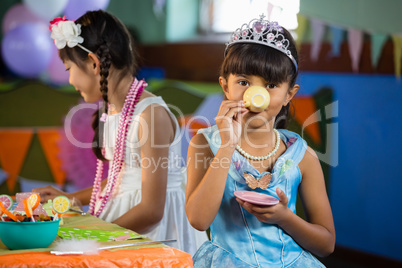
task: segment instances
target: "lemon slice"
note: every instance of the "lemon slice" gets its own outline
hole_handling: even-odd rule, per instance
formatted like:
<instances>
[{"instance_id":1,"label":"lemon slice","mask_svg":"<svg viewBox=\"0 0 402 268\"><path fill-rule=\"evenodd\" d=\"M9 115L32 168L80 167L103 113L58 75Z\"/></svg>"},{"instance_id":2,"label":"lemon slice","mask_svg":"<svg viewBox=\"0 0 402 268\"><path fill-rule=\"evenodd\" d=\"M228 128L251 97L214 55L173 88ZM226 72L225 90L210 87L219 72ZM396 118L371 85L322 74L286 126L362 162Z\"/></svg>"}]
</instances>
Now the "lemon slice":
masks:
<instances>
[{"instance_id":1,"label":"lemon slice","mask_svg":"<svg viewBox=\"0 0 402 268\"><path fill-rule=\"evenodd\" d=\"M32 210L35 210L38 206L40 203L40 198L39 194L35 193L31 195L30 195L28 199L28 201L30 205L32 208Z\"/></svg>"},{"instance_id":2,"label":"lemon slice","mask_svg":"<svg viewBox=\"0 0 402 268\"><path fill-rule=\"evenodd\" d=\"M70 206L70 200L65 196L58 196L53 199L53 208L55 212L60 214L65 213L69 210Z\"/></svg>"}]
</instances>

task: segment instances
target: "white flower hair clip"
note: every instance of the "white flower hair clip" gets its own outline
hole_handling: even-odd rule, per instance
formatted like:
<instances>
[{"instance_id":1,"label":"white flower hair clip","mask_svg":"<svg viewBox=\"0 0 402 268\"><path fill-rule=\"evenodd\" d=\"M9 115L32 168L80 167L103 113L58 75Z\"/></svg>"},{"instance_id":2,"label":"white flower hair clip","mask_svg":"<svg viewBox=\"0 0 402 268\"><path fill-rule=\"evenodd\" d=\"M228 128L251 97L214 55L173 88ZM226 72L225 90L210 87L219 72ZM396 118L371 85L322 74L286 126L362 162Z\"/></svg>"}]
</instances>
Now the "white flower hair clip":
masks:
<instances>
[{"instance_id":1,"label":"white flower hair clip","mask_svg":"<svg viewBox=\"0 0 402 268\"><path fill-rule=\"evenodd\" d=\"M81 25L76 23L72 21L67 20L65 16L64 17L60 17L53 19L50 23L49 29L51 32L51 37L54 41L55 44L58 49L63 49L66 45L71 48L77 46L89 53L94 53L80 44L85 40L80 36L81 32Z\"/></svg>"}]
</instances>

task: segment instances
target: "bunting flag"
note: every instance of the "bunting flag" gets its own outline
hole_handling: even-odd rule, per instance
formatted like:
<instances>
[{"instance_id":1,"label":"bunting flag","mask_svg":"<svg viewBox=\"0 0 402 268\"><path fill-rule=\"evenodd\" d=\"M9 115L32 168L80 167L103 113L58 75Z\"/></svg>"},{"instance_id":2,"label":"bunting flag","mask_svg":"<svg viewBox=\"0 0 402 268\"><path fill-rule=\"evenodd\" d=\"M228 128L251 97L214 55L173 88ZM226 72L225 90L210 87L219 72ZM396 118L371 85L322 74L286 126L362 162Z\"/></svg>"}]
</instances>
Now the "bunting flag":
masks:
<instances>
[{"instance_id":1,"label":"bunting flag","mask_svg":"<svg viewBox=\"0 0 402 268\"><path fill-rule=\"evenodd\" d=\"M394 45L394 58L395 74L398 79L400 79L401 72L401 68L402 50L402 35L393 35L392 37Z\"/></svg>"},{"instance_id":2,"label":"bunting flag","mask_svg":"<svg viewBox=\"0 0 402 268\"><path fill-rule=\"evenodd\" d=\"M62 163L58 156L59 150L57 143L60 138L59 129L55 128L56 129L41 129L37 130L37 134L42 148L43 150L52 174L56 183L61 186L64 185L65 179L65 174L61 167Z\"/></svg>"},{"instance_id":3,"label":"bunting flag","mask_svg":"<svg viewBox=\"0 0 402 268\"><path fill-rule=\"evenodd\" d=\"M388 36L383 34L371 34L371 59L373 68L376 69L378 62L382 52L383 47L388 38Z\"/></svg>"},{"instance_id":4,"label":"bunting flag","mask_svg":"<svg viewBox=\"0 0 402 268\"><path fill-rule=\"evenodd\" d=\"M272 11L274 7L274 6L273 4L269 2L268 5L267 16L267 18L270 22L271 18Z\"/></svg>"},{"instance_id":5,"label":"bunting flag","mask_svg":"<svg viewBox=\"0 0 402 268\"><path fill-rule=\"evenodd\" d=\"M340 55L341 45L344 40L344 29L341 28L336 26L331 25L329 28L330 29L331 37L331 48L330 57L339 57Z\"/></svg>"},{"instance_id":6,"label":"bunting flag","mask_svg":"<svg viewBox=\"0 0 402 268\"><path fill-rule=\"evenodd\" d=\"M303 36L305 35L308 25L308 19L305 17L299 14L297 14L297 18L298 26L295 31L297 37L295 41L297 50L300 50L301 44L303 40Z\"/></svg>"},{"instance_id":7,"label":"bunting flag","mask_svg":"<svg viewBox=\"0 0 402 268\"><path fill-rule=\"evenodd\" d=\"M312 97L297 97L292 99L292 104L295 110L294 116L299 125L302 126L302 132L306 132L316 145L321 144L321 139L319 123L320 118L319 117L319 113L317 113L317 109L315 101Z\"/></svg>"},{"instance_id":8,"label":"bunting flag","mask_svg":"<svg viewBox=\"0 0 402 268\"><path fill-rule=\"evenodd\" d=\"M359 66L362 49L363 41L363 35L362 31L355 29L348 29L348 44L352 65L352 69L355 73L359 70Z\"/></svg>"},{"instance_id":9,"label":"bunting flag","mask_svg":"<svg viewBox=\"0 0 402 268\"><path fill-rule=\"evenodd\" d=\"M33 135L33 129L15 130L0 130L0 165L9 175L6 181L9 191L13 193L17 179L17 178L23 165L25 161L26 155L31 144L32 139Z\"/></svg>"},{"instance_id":10,"label":"bunting flag","mask_svg":"<svg viewBox=\"0 0 402 268\"><path fill-rule=\"evenodd\" d=\"M310 54L311 60L315 62L316 61L318 60L321 47L322 40L325 32L325 26L323 22L323 21L316 19L311 19L310 23L312 34L313 34L312 38L312 42Z\"/></svg>"}]
</instances>

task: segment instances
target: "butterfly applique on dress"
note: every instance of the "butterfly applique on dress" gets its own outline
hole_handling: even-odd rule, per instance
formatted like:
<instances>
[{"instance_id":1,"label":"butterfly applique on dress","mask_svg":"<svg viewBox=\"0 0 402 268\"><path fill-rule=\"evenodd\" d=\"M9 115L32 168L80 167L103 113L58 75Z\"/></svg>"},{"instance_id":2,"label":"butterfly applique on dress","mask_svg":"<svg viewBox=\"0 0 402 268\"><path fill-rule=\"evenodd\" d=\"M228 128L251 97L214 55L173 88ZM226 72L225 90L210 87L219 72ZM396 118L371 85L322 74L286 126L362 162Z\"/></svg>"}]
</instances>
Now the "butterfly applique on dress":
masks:
<instances>
[{"instance_id":1,"label":"butterfly applique on dress","mask_svg":"<svg viewBox=\"0 0 402 268\"><path fill-rule=\"evenodd\" d=\"M252 174L245 172L244 171L243 176L247 184L251 189L255 189L258 187L264 190L268 188L268 186L271 181L272 175L271 173L267 174L266 174L259 179L256 179Z\"/></svg>"}]
</instances>

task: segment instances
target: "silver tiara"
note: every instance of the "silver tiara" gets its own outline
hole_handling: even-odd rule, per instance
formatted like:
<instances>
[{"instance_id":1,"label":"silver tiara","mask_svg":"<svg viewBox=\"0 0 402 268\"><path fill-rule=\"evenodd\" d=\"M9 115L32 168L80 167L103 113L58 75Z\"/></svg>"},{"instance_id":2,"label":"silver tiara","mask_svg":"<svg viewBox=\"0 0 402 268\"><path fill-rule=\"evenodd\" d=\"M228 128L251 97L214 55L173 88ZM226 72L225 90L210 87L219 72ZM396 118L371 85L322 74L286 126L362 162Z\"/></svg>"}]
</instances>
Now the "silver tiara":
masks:
<instances>
[{"instance_id":1,"label":"silver tiara","mask_svg":"<svg viewBox=\"0 0 402 268\"><path fill-rule=\"evenodd\" d=\"M247 25L246 23L232 33L231 37L228 43L226 43L225 56L228 49L231 45L238 43L254 43L268 46L273 48L283 53L290 58L294 65L297 71L298 67L297 63L295 59L292 55L290 50L287 49L290 44L289 40L284 37L283 32L283 28L276 22L271 22L267 20L264 20L265 15L261 15L259 19L253 19Z\"/></svg>"}]
</instances>

